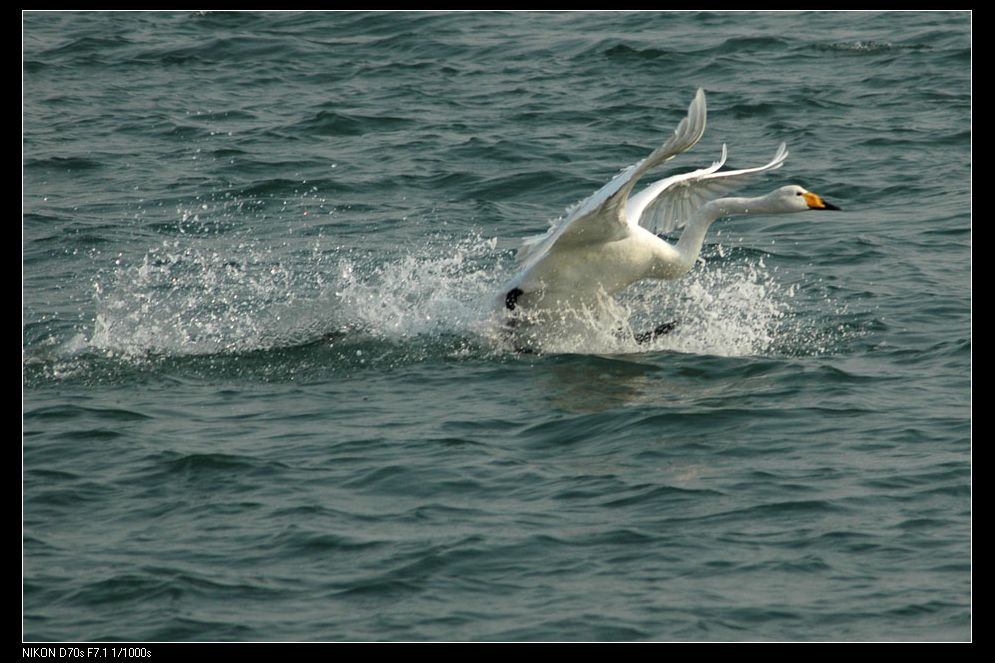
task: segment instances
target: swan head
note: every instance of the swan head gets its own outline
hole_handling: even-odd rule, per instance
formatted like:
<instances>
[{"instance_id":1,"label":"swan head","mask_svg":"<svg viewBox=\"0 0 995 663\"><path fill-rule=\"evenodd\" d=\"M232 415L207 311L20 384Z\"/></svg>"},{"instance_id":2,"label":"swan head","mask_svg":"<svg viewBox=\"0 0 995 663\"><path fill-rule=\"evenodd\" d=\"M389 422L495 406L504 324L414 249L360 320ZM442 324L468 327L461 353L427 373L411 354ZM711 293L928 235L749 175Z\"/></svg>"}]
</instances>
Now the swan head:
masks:
<instances>
[{"instance_id":1,"label":"swan head","mask_svg":"<svg viewBox=\"0 0 995 663\"><path fill-rule=\"evenodd\" d=\"M768 197L774 203L785 211L830 210L838 210L842 209L823 200L822 197L797 185L787 185L773 191Z\"/></svg>"}]
</instances>

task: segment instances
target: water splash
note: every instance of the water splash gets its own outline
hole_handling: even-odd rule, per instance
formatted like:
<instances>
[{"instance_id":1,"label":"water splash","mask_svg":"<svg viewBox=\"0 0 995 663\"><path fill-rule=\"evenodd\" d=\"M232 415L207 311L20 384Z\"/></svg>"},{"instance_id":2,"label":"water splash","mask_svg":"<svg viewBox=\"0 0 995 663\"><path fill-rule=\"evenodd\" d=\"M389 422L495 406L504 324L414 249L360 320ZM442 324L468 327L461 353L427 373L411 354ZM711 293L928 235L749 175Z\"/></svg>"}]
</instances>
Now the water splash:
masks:
<instances>
[{"instance_id":1,"label":"water splash","mask_svg":"<svg viewBox=\"0 0 995 663\"><path fill-rule=\"evenodd\" d=\"M321 327L321 322L302 301L320 284L320 278L289 266L276 251L248 241L224 247L215 242L192 239L173 239L147 251L139 264L131 266L120 264L108 275L95 283L96 309L93 333L89 342L94 349L126 356L161 355L198 355L263 349L283 344L299 335L312 333Z\"/></svg>"},{"instance_id":2,"label":"water splash","mask_svg":"<svg viewBox=\"0 0 995 663\"><path fill-rule=\"evenodd\" d=\"M666 351L719 356L760 356L783 353L801 333L802 326L792 309L797 287L782 284L762 260L726 261L721 264L700 266L682 280L638 283L613 300L604 298L597 307L562 311L560 316L540 330L529 328L516 340L517 345L552 353L621 354ZM644 337L663 323L673 329L648 340Z\"/></svg>"},{"instance_id":3,"label":"water splash","mask_svg":"<svg viewBox=\"0 0 995 663\"><path fill-rule=\"evenodd\" d=\"M162 358L238 355L310 345L333 348L345 362L367 364L389 355L391 362L423 360L431 356L498 356L521 350L523 346L507 334L497 296L515 264L494 240L473 234L459 237L437 235L389 255L356 248L330 247L328 238L303 238L270 246L259 240L220 243L217 237L182 236L163 241L130 265L119 259L94 283L95 303L92 332L64 344L67 354L93 353L134 365ZM811 315L795 311L800 286L787 284L755 254L730 257L719 251L718 257L677 282L642 282L595 310L569 312L570 323L544 335L537 347L542 353L607 354L674 352L722 356L809 355L816 344ZM636 337L669 320L676 323L672 331L642 344Z\"/></svg>"},{"instance_id":4,"label":"water splash","mask_svg":"<svg viewBox=\"0 0 995 663\"><path fill-rule=\"evenodd\" d=\"M783 285L761 259L756 262L731 262L711 267L706 264L678 283L651 284L647 294L633 304L634 313L631 317L638 321L651 321L650 316L661 310L671 311L676 324L673 331L656 339L652 344L655 349L721 356L761 356L777 353L782 340L792 335L793 305L796 287Z\"/></svg>"},{"instance_id":5,"label":"water splash","mask_svg":"<svg viewBox=\"0 0 995 663\"><path fill-rule=\"evenodd\" d=\"M287 245L272 249L252 240L221 248L216 241L168 240L147 252L136 266L116 265L111 274L95 283L96 311L89 347L100 352L136 359L152 356L192 356L240 353L289 347L329 337L351 336L397 343L412 338L472 333L484 315L484 294L493 289L496 241L474 237L447 241L444 252L433 242L391 259L345 248L324 249L319 238L308 252L294 251Z\"/></svg>"},{"instance_id":6,"label":"water splash","mask_svg":"<svg viewBox=\"0 0 995 663\"><path fill-rule=\"evenodd\" d=\"M415 337L476 334L490 315L490 305L499 283L500 265L496 268L496 240L475 235L462 239L450 239L379 264L347 257L339 261L333 289L342 328L360 329L379 339L396 342Z\"/></svg>"}]
</instances>

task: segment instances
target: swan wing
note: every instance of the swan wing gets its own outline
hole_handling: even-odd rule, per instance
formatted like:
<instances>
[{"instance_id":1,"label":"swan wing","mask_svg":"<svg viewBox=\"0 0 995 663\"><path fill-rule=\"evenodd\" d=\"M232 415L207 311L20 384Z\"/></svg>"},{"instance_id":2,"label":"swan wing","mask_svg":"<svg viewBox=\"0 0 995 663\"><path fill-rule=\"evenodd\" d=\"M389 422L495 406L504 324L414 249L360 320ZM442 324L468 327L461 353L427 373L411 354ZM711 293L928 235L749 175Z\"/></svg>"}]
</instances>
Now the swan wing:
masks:
<instances>
[{"instance_id":1,"label":"swan wing","mask_svg":"<svg viewBox=\"0 0 995 663\"><path fill-rule=\"evenodd\" d=\"M689 107L687 116L679 123L669 140L643 160L623 170L599 190L576 206L562 221L555 225L544 235L526 239L518 251L518 262L529 263L537 261L554 248L563 248L587 244L608 242L626 237L630 231L626 209L626 201L637 180L650 169L693 147L703 135L706 123L706 105L704 91L699 88Z\"/></svg>"},{"instance_id":2,"label":"swan wing","mask_svg":"<svg viewBox=\"0 0 995 663\"><path fill-rule=\"evenodd\" d=\"M765 165L752 168L723 171L718 170L725 162L728 152L723 144L721 158L710 167L658 180L628 199L626 211L630 223L640 225L657 234L665 233L685 225L693 213L705 203L720 197L743 185L751 176L781 167L789 154L785 143L781 143L774 157Z\"/></svg>"}]
</instances>

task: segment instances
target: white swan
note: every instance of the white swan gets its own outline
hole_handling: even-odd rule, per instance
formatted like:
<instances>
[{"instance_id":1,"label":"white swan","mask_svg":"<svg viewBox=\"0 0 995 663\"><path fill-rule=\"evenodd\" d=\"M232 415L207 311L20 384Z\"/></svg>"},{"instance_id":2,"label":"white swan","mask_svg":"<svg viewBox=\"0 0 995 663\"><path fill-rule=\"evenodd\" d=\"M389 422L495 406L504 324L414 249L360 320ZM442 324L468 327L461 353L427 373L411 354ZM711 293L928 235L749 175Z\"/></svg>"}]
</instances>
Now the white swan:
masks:
<instances>
[{"instance_id":1,"label":"white swan","mask_svg":"<svg viewBox=\"0 0 995 663\"><path fill-rule=\"evenodd\" d=\"M705 93L699 88L684 118L668 141L642 161L623 170L605 186L576 207L563 221L551 227L545 235L525 240L517 255L521 269L501 293L500 304L510 317L510 327L526 321L535 323L595 304L600 297L609 296L642 279L676 279L687 273L697 261L707 229L719 217L740 214L771 214L812 210L838 210L819 196L796 185L784 186L757 198L720 197L752 175L781 167L788 154L783 142L772 160L762 167L719 172L728 154L723 144L721 158L710 167L658 180L637 194L629 196L635 184L646 172L694 146L703 134L706 122ZM675 246L656 235L682 226L687 226Z\"/></svg>"}]
</instances>

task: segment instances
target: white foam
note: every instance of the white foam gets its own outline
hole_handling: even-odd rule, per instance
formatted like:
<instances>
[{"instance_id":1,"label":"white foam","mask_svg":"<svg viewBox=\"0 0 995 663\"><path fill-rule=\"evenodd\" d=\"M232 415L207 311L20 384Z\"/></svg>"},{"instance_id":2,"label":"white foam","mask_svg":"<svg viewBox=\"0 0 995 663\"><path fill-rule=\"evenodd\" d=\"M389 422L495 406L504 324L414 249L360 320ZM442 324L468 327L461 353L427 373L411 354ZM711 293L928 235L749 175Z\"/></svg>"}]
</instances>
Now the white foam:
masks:
<instances>
[{"instance_id":1,"label":"white foam","mask_svg":"<svg viewBox=\"0 0 995 663\"><path fill-rule=\"evenodd\" d=\"M413 248L410 253L393 258L381 263L347 256L339 260L334 282L334 294L341 326L361 329L378 338L395 341L418 336L472 335L490 315L492 301L499 283L495 270L496 240L472 236L465 239Z\"/></svg>"},{"instance_id":2,"label":"white foam","mask_svg":"<svg viewBox=\"0 0 995 663\"><path fill-rule=\"evenodd\" d=\"M126 355L164 354L169 355L193 355L261 349L285 342L283 336L317 321L299 319L309 308L297 306L301 298L307 298L315 286L315 280L306 273L287 266L277 253L254 242L243 242L223 247L215 240L182 239L166 241L146 253L138 264L128 265L121 260L112 271L95 284L96 302L95 322L90 344L95 349Z\"/></svg>"},{"instance_id":3,"label":"white foam","mask_svg":"<svg viewBox=\"0 0 995 663\"><path fill-rule=\"evenodd\" d=\"M796 288L782 286L761 262L733 262L720 266L699 266L689 275L678 281L647 281L635 285L612 302L606 300L595 310L569 311L553 325L554 332L528 330L519 343L527 345L533 338L545 353L619 354L666 351L719 356L759 356L776 353L792 330L792 303ZM662 324L675 323L672 331L640 344L636 339Z\"/></svg>"},{"instance_id":4,"label":"white foam","mask_svg":"<svg viewBox=\"0 0 995 663\"><path fill-rule=\"evenodd\" d=\"M319 238L309 252L268 249L253 241L220 248L216 240L189 237L169 240L148 251L138 265L119 264L96 285L97 307L90 347L108 353L134 357L153 355L196 355L252 351L299 344L339 331L375 342L402 344L413 340L465 338L485 352L507 352L517 348L502 328L498 294L512 265L511 257L497 248L496 240L472 235L460 238L435 237L390 257L352 250L323 248ZM679 282L642 282L598 310L571 312L569 323L542 337L542 353L615 354L667 351L724 356L760 356L780 353L805 334L792 315L797 288L783 285L761 260L747 257L699 267ZM649 342L638 344L634 337L670 320L676 323L674 330Z\"/></svg>"}]
</instances>

